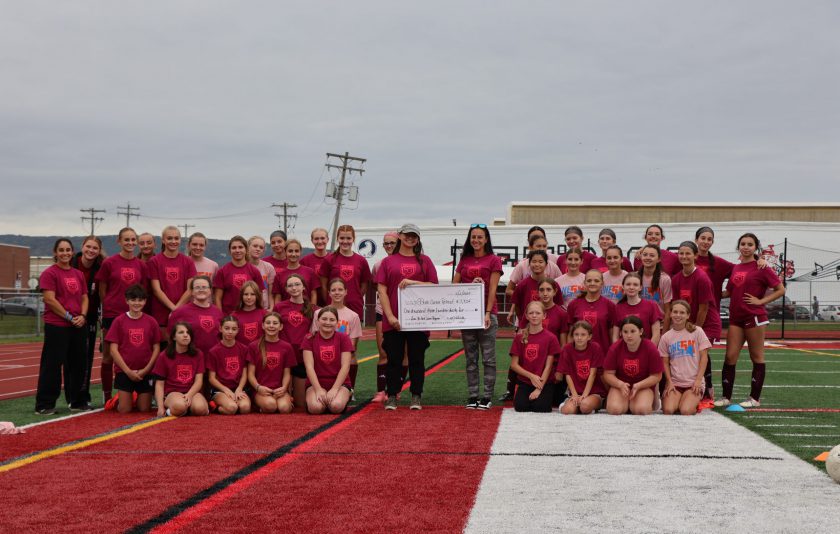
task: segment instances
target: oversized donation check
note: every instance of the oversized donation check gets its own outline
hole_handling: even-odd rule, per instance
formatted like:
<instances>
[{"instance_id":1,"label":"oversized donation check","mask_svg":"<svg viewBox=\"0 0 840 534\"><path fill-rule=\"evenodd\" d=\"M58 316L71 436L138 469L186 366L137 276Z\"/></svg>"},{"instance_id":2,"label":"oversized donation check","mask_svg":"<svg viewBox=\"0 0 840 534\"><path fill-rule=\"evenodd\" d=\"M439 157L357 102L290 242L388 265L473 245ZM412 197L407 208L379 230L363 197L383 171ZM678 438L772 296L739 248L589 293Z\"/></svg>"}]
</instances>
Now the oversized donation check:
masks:
<instances>
[{"instance_id":1,"label":"oversized donation check","mask_svg":"<svg viewBox=\"0 0 840 534\"><path fill-rule=\"evenodd\" d=\"M484 327L484 313L485 309L484 292L484 285L480 283L469 283L465 284L425 284L411 285L398 291L398 314L401 330L408 331L478 329Z\"/></svg>"}]
</instances>

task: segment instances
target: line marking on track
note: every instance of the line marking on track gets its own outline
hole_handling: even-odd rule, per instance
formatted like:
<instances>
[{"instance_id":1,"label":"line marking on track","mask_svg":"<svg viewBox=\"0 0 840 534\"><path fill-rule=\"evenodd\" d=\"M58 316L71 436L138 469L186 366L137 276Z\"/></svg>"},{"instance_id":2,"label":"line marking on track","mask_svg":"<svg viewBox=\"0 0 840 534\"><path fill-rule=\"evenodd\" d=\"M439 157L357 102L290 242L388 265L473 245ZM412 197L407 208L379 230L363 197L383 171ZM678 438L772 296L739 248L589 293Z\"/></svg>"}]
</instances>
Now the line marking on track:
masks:
<instances>
[{"instance_id":1,"label":"line marking on track","mask_svg":"<svg viewBox=\"0 0 840 534\"><path fill-rule=\"evenodd\" d=\"M499 452L451 451L318 451L299 453L314 456L322 455L327 456L351 456L355 455L380 456L400 455L409 456L468 456L497 457L546 457L569 458L676 458L722 460L765 460L780 461L784 458L769 456L745 456L693 454L596 454L574 453L541 453L519 452Z\"/></svg>"},{"instance_id":2,"label":"line marking on track","mask_svg":"<svg viewBox=\"0 0 840 534\"><path fill-rule=\"evenodd\" d=\"M19 368L28 367L20 364L14 364L10 365L0 365L0 370L21 369Z\"/></svg>"},{"instance_id":3,"label":"line marking on track","mask_svg":"<svg viewBox=\"0 0 840 534\"><path fill-rule=\"evenodd\" d=\"M809 388L807 389L815 388L836 389L840 389L840 385L769 385L765 384L762 388ZM747 384L735 384L734 387L737 388L751 388L751 385Z\"/></svg>"},{"instance_id":4,"label":"line marking on track","mask_svg":"<svg viewBox=\"0 0 840 534\"><path fill-rule=\"evenodd\" d=\"M99 408L83 412L73 413L68 415L47 420L28 424L18 428L26 429L57 422L89 415L103 411L103 408Z\"/></svg>"},{"instance_id":5,"label":"line marking on track","mask_svg":"<svg viewBox=\"0 0 840 534\"><path fill-rule=\"evenodd\" d=\"M750 408L749 412L783 412L806 413L840 413L840 409L830 408Z\"/></svg>"},{"instance_id":6,"label":"line marking on track","mask_svg":"<svg viewBox=\"0 0 840 534\"><path fill-rule=\"evenodd\" d=\"M371 355L358 360L357 361L358 364L361 364L371 360L379 357L379 356L378 352L377 354Z\"/></svg>"},{"instance_id":7,"label":"line marking on track","mask_svg":"<svg viewBox=\"0 0 840 534\"><path fill-rule=\"evenodd\" d=\"M163 417L143 421L115 429L95 436L91 438L86 438L61 445L44 451L28 454L21 457L14 458L0 463L0 473L10 471L54 456L84 448L144 429L162 423L177 419L174 417Z\"/></svg>"},{"instance_id":8,"label":"line marking on track","mask_svg":"<svg viewBox=\"0 0 840 534\"><path fill-rule=\"evenodd\" d=\"M836 425L822 425L800 424L762 424L754 426L757 428L764 427L773 427L792 428L796 427L807 428L836 428Z\"/></svg>"},{"instance_id":9,"label":"line marking on track","mask_svg":"<svg viewBox=\"0 0 840 534\"><path fill-rule=\"evenodd\" d=\"M793 348L788 350L793 350L805 353L815 354L822 355L830 356L835 358L840 357L840 354L829 353L825 352L811 350L807 349Z\"/></svg>"}]
</instances>

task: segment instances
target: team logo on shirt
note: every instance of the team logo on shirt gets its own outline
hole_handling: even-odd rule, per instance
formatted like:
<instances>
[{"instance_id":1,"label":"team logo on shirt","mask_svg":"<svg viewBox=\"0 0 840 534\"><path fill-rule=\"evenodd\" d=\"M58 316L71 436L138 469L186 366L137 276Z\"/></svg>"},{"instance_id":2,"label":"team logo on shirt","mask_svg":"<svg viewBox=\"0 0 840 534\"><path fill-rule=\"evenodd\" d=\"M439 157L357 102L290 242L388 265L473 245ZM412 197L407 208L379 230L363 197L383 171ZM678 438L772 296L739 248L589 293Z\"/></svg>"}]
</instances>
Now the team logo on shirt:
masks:
<instances>
[{"instance_id":1,"label":"team logo on shirt","mask_svg":"<svg viewBox=\"0 0 840 534\"><path fill-rule=\"evenodd\" d=\"M530 301L536 301L540 300L538 290L531 290L530 293Z\"/></svg>"},{"instance_id":2,"label":"team logo on shirt","mask_svg":"<svg viewBox=\"0 0 840 534\"><path fill-rule=\"evenodd\" d=\"M245 338L249 340L255 340L258 334L258 325L255 321L250 323L245 323L243 332Z\"/></svg>"},{"instance_id":3,"label":"team logo on shirt","mask_svg":"<svg viewBox=\"0 0 840 534\"><path fill-rule=\"evenodd\" d=\"M142 345L144 341L144 329L140 328L137 329L131 328L128 330L129 334L129 340L131 344L138 347Z\"/></svg>"},{"instance_id":4,"label":"team logo on shirt","mask_svg":"<svg viewBox=\"0 0 840 534\"><path fill-rule=\"evenodd\" d=\"M345 281L349 281L354 277L355 269L354 265L341 265L339 272L340 278Z\"/></svg>"},{"instance_id":5,"label":"team logo on shirt","mask_svg":"<svg viewBox=\"0 0 840 534\"><path fill-rule=\"evenodd\" d=\"M165 277L168 282L173 283L177 282L180 278L180 269L172 267L165 267Z\"/></svg>"},{"instance_id":6,"label":"team logo on shirt","mask_svg":"<svg viewBox=\"0 0 840 534\"><path fill-rule=\"evenodd\" d=\"M693 357L695 354L696 344L695 340L683 340L670 344L668 348L669 356L672 359L683 357Z\"/></svg>"},{"instance_id":7,"label":"team logo on shirt","mask_svg":"<svg viewBox=\"0 0 840 534\"><path fill-rule=\"evenodd\" d=\"M240 364L238 356L229 356L225 358L225 367L228 372L233 373L237 373L240 368Z\"/></svg>"},{"instance_id":8,"label":"team logo on shirt","mask_svg":"<svg viewBox=\"0 0 840 534\"><path fill-rule=\"evenodd\" d=\"M732 275L731 280L733 284L737 287L740 287L745 282L746 278L746 273L744 272L737 272Z\"/></svg>"},{"instance_id":9,"label":"team logo on shirt","mask_svg":"<svg viewBox=\"0 0 840 534\"><path fill-rule=\"evenodd\" d=\"M584 379L589 377L590 371L590 360L580 360L576 362L576 372L578 377Z\"/></svg>"},{"instance_id":10,"label":"team logo on shirt","mask_svg":"<svg viewBox=\"0 0 840 534\"><path fill-rule=\"evenodd\" d=\"M538 357L539 353L539 344L528 344L525 349L524 356L526 361L533 361Z\"/></svg>"},{"instance_id":11,"label":"team logo on shirt","mask_svg":"<svg viewBox=\"0 0 840 534\"><path fill-rule=\"evenodd\" d=\"M323 362L328 363L332 362L335 358L335 349L331 345L327 347L321 347L320 352L320 357Z\"/></svg>"},{"instance_id":12,"label":"team logo on shirt","mask_svg":"<svg viewBox=\"0 0 840 534\"><path fill-rule=\"evenodd\" d=\"M291 325L298 327L303 323L304 317L300 312L295 311L291 311L288 315L288 320Z\"/></svg>"},{"instance_id":13,"label":"team logo on shirt","mask_svg":"<svg viewBox=\"0 0 840 534\"><path fill-rule=\"evenodd\" d=\"M277 352L266 352L266 368L273 369L279 366L280 360L280 354Z\"/></svg>"},{"instance_id":14,"label":"team logo on shirt","mask_svg":"<svg viewBox=\"0 0 840 534\"><path fill-rule=\"evenodd\" d=\"M176 366L176 378L178 382L184 383L188 383L192 381L193 377L193 369L191 365L180 364Z\"/></svg>"},{"instance_id":15,"label":"team logo on shirt","mask_svg":"<svg viewBox=\"0 0 840 534\"><path fill-rule=\"evenodd\" d=\"M480 277L481 272L481 268L478 266L469 266L467 269L466 277L470 282L476 278Z\"/></svg>"},{"instance_id":16,"label":"team logo on shirt","mask_svg":"<svg viewBox=\"0 0 840 534\"><path fill-rule=\"evenodd\" d=\"M690 304L692 303L692 291L689 289L680 289L680 299L684 300Z\"/></svg>"},{"instance_id":17,"label":"team logo on shirt","mask_svg":"<svg viewBox=\"0 0 840 534\"><path fill-rule=\"evenodd\" d=\"M623 367L624 373L629 376L633 377L637 375L640 371L640 363L639 359L628 359L624 360Z\"/></svg>"},{"instance_id":18,"label":"team logo on shirt","mask_svg":"<svg viewBox=\"0 0 840 534\"><path fill-rule=\"evenodd\" d=\"M590 324L590 326L594 329L598 321L598 316L597 311L591 310L585 310L582 315L582 319Z\"/></svg>"},{"instance_id":19,"label":"team logo on shirt","mask_svg":"<svg viewBox=\"0 0 840 534\"><path fill-rule=\"evenodd\" d=\"M241 289L242 285L248 280L248 275L241 273L236 273L232 275L232 285L238 289Z\"/></svg>"},{"instance_id":20,"label":"team logo on shirt","mask_svg":"<svg viewBox=\"0 0 840 534\"><path fill-rule=\"evenodd\" d=\"M402 276L407 278L413 276L417 271L418 266L414 264L410 264L406 263L400 265L400 272Z\"/></svg>"},{"instance_id":21,"label":"team logo on shirt","mask_svg":"<svg viewBox=\"0 0 840 534\"><path fill-rule=\"evenodd\" d=\"M128 284L134 283L136 280L136 272L134 268L126 267L120 268L120 277L123 283Z\"/></svg>"},{"instance_id":22,"label":"team logo on shirt","mask_svg":"<svg viewBox=\"0 0 840 534\"><path fill-rule=\"evenodd\" d=\"M71 294L76 294L79 290L79 284L77 278L63 278L65 289Z\"/></svg>"},{"instance_id":23,"label":"team logo on shirt","mask_svg":"<svg viewBox=\"0 0 840 534\"><path fill-rule=\"evenodd\" d=\"M199 318L199 323L202 329L208 333L215 329L215 323L213 317L209 316L201 315Z\"/></svg>"}]
</instances>

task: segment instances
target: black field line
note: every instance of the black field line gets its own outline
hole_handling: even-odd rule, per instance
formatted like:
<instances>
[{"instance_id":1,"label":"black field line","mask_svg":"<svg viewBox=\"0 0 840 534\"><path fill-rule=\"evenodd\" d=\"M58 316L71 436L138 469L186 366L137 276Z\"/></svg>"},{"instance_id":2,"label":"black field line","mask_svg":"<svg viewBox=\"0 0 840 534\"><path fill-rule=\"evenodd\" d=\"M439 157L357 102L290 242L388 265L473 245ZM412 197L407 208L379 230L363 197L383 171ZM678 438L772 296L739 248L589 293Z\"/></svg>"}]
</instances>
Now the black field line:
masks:
<instances>
[{"instance_id":1,"label":"black field line","mask_svg":"<svg viewBox=\"0 0 840 534\"><path fill-rule=\"evenodd\" d=\"M444 456L487 457L528 457L571 458L619 458L698 459L721 460L753 460L782 461L786 459L780 457L760 456L690 454L668 454L664 453L648 454L621 454L599 453L542 453L520 452L496 452L462 451L306 451L300 455L323 456Z\"/></svg>"},{"instance_id":2,"label":"black field line","mask_svg":"<svg viewBox=\"0 0 840 534\"><path fill-rule=\"evenodd\" d=\"M311 440L336 425L354 415L371 403L372 399L368 399L356 406L348 409L342 414L302 436L283 445L219 481L176 504L172 505L156 516L125 531L131 534L147 533L175 518L187 510L197 505L244 478L288 454L297 447ZM458 349L425 368L427 370L445 361L463 349Z\"/></svg>"},{"instance_id":3,"label":"black field line","mask_svg":"<svg viewBox=\"0 0 840 534\"><path fill-rule=\"evenodd\" d=\"M273 450L235 450L231 451L205 450L123 450L119 451L74 451L65 454L69 455L97 456L101 455L105 456L114 455L255 455L257 454L262 455L274 452Z\"/></svg>"}]
</instances>

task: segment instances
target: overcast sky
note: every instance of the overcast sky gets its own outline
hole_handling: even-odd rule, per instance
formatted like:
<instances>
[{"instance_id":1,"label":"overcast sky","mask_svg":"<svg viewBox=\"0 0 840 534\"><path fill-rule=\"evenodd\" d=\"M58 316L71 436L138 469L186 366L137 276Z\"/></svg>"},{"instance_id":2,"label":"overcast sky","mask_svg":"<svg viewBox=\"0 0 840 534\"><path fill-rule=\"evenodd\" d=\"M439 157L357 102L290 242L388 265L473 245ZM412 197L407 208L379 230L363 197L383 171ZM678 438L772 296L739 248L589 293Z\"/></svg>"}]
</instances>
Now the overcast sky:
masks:
<instances>
[{"instance_id":1,"label":"overcast sky","mask_svg":"<svg viewBox=\"0 0 840 534\"><path fill-rule=\"evenodd\" d=\"M115 210L129 201L144 215L131 226L158 233L166 223L193 224L212 237L269 232L278 226L271 203L298 204L297 234L330 224L334 207L324 203L324 186L337 173L324 170L325 152L345 152L368 159L359 187L358 210L344 212L341 221L361 226L486 222L505 215L509 201L836 201L840 196L840 2L700 1L393 2L45 1L0 1L0 233L82 234L79 208L108 209L97 233L115 233L126 221Z\"/></svg>"}]
</instances>

